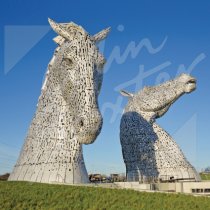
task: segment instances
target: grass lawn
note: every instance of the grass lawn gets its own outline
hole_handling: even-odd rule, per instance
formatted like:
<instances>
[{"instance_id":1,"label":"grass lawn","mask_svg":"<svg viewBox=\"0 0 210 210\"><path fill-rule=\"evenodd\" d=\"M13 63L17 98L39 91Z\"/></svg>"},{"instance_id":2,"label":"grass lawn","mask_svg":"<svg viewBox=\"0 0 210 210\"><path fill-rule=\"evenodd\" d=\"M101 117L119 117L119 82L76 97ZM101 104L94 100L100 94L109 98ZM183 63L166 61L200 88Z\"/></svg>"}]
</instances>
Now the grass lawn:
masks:
<instances>
[{"instance_id":1,"label":"grass lawn","mask_svg":"<svg viewBox=\"0 0 210 210\"><path fill-rule=\"evenodd\" d=\"M8 210L12 209L21 210L62 210L73 209L78 210L82 209L86 210L90 209L107 210L115 209L124 210L190 210L198 209L202 210L210 210L210 198L206 197L196 197L188 195L178 194L154 193L138 192L130 190L110 189L101 188L60 185L55 185L35 183L25 182L16 182L0 181L0 210Z\"/></svg>"}]
</instances>

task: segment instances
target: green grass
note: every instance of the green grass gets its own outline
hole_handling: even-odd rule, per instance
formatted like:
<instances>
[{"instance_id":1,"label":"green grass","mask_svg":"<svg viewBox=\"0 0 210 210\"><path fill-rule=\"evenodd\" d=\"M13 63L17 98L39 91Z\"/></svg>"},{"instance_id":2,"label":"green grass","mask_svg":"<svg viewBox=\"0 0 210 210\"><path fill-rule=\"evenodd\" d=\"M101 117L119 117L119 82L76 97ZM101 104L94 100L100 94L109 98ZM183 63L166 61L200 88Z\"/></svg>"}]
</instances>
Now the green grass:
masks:
<instances>
[{"instance_id":1,"label":"green grass","mask_svg":"<svg viewBox=\"0 0 210 210\"><path fill-rule=\"evenodd\" d=\"M200 173L201 179L204 180L210 180L210 174L206 174Z\"/></svg>"},{"instance_id":2,"label":"green grass","mask_svg":"<svg viewBox=\"0 0 210 210\"><path fill-rule=\"evenodd\" d=\"M78 210L82 209L86 210L90 209L107 210L117 209L124 210L190 210L199 209L202 210L210 210L210 198L206 197L196 197L180 194L152 193L138 192L130 190L124 190L101 188L58 185L53 185L24 182L0 182L0 210L8 210L12 209L19 210L62 210L73 209Z\"/></svg>"}]
</instances>

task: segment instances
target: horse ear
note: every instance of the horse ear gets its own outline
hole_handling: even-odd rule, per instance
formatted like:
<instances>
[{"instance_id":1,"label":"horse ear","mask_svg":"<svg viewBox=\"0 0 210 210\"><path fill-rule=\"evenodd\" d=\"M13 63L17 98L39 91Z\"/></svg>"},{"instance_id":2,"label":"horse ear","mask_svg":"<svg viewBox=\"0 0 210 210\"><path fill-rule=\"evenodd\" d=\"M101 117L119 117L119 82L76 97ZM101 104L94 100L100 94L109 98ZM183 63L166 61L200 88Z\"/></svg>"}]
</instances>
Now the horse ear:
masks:
<instances>
[{"instance_id":1,"label":"horse ear","mask_svg":"<svg viewBox=\"0 0 210 210\"><path fill-rule=\"evenodd\" d=\"M120 90L121 95L125 96L126 97L132 98L134 95L134 94L128 92L123 90Z\"/></svg>"},{"instance_id":2,"label":"horse ear","mask_svg":"<svg viewBox=\"0 0 210 210\"><path fill-rule=\"evenodd\" d=\"M49 23L53 30L59 35L65 39L70 40L72 40L72 38L70 34L66 31L62 25L57 23L51 19L49 17L48 19ZM53 40L56 42L57 44L57 40Z\"/></svg>"},{"instance_id":3,"label":"horse ear","mask_svg":"<svg viewBox=\"0 0 210 210\"><path fill-rule=\"evenodd\" d=\"M106 38L109 33L111 29L110 27L108 28L107 28L99 32L93 36L94 41L97 42L101 41Z\"/></svg>"},{"instance_id":4,"label":"horse ear","mask_svg":"<svg viewBox=\"0 0 210 210\"><path fill-rule=\"evenodd\" d=\"M63 37L59 35L60 36L57 36L54 38L53 39L54 42L59 45L63 45L61 44L65 41L65 37L64 39Z\"/></svg>"}]
</instances>

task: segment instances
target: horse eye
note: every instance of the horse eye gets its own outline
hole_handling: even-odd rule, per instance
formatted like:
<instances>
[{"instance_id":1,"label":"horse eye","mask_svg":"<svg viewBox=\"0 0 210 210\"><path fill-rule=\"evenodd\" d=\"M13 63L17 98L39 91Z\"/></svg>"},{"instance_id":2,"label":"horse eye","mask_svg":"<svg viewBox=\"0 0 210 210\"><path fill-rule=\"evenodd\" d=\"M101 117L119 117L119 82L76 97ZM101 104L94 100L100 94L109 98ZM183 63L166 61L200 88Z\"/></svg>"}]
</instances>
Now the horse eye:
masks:
<instances>
[{"instance_id":1,"label":"horse eye","mask_svg":"<svg viewBox=\"0 0 210 210\"><path fill-rule=\"evenodd\" d=\"M72 59L68 58L65 58L63 59L67 65L72 65L73 63Z\"/></svg>"}]
</instances>

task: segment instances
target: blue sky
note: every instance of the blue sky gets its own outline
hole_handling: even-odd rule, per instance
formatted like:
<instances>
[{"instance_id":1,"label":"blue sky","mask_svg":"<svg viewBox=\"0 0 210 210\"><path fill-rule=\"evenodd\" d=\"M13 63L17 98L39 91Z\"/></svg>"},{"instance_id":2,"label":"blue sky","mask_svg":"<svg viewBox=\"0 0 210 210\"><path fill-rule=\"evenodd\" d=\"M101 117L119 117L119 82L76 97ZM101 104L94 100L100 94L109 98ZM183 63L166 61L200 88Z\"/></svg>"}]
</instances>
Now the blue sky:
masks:
<instances>
[{"instance_id":1,"label":"blue sky","mask_svg":"<svg viewBox=\"0 0 210 210\"><path fill-rule=\"evenodd\" d=\"M196 91L183 97L174 104L165 116L158 120L159 124L167 131L174 136L188 158L199 170L210 165L210 141L209 137L210 125L209 109L210 105L209 89L210 67L210 43L210 1L153 1L149 0L123 1L72 1L62 0L58 1L24 0L7 0L0 3L0 105L0 173L10 172L17 158L36 108L37 102L48 63L56 46L52 40L56 35L49 27L47 20L48 16L58 22L68 22L72 21L83 26L91 35L109 26L113 29L106 41L101 43L100 47L108 61L105 70L103 84L99 101L104 118L103 130L93 145L84 146L84 153L86 165L89 172L99 172L103 173L118 172L124 172L125 168L122 157L119 136L119 127L122 110L127 103L126 99L120 96L118 91L119 87L123 87L127 90L134 92L145 85L154 85L166 79L172 78L182 72L189 72L198 79L198 86Z\"/></svg>"}]
</instances>

